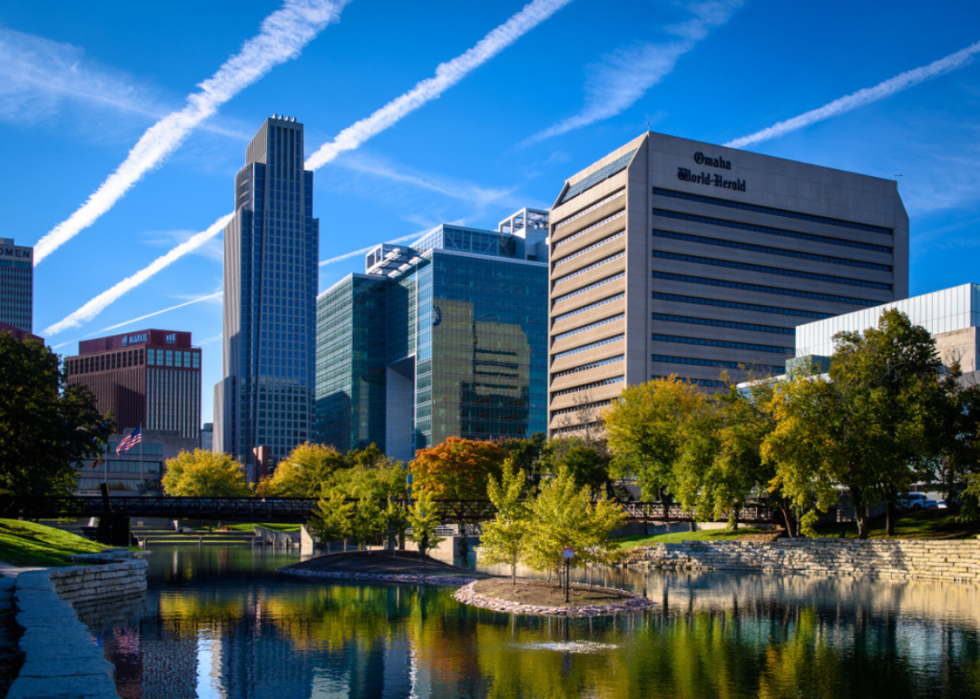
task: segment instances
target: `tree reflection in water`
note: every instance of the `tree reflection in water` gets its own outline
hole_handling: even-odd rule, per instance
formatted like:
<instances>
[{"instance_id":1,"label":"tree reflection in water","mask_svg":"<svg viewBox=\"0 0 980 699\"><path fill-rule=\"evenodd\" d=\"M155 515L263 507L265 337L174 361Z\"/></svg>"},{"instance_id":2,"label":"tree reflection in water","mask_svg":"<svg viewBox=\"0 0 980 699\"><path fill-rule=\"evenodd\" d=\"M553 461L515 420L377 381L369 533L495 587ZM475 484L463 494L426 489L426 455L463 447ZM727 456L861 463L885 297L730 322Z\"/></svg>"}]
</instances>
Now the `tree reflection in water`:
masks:
<instances>
[{"instance_id":1,"label":"tree reflection in water","mask_svg":"<svg viewBox=\"0 0 980 699\"><path fill-rule=\"evenodd\" d=\"M190 549L159 552L151 558L151 587L144 606L135 608L132 620L86 618L117 668L117 688L122 697L397 697L645 697L941 697L980 696L980 590L967 586L879 583L755 575L677 575L607 572L611 583L643 591L659 603L655 611L607 619L579 620L515 617L459 605L448 589L419 586L347 585L281 578L270 570L284 562L279 555L229 550L207 552Z\"/></svg>"}]
</instances>

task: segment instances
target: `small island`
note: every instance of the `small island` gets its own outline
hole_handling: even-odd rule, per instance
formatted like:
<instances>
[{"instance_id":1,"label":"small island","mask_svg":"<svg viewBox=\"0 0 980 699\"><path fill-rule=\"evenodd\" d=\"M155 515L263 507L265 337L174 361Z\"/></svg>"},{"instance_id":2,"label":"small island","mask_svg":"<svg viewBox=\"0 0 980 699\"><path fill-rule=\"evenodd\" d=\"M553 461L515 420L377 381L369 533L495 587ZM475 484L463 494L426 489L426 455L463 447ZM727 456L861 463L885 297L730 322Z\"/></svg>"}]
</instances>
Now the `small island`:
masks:
<instances>
[{"instance_id":1,"label":"small island","mask_svg":"<svg viewBox=\"0 0 980 699\"><path fill-rule=\"evenodd\" d=\"M575 617L587 617L609 615L646 610L655 606L649 599L619 589L573 583L568 590L569 601L565 602L566 592L564 588L547 581L520 578L515 582L505 578L489 578L468 583L454 594L455 599L465 604L499 612L529 615Z\"/></svg>"},{"instance_id":2,"label":"small island","mask_svg":"<svg viewBox=\"0 0 980 699\"><path fill-rule=\"evenodd\" d=\"M324 555L277 569L281 573L292 576L362 581L458 586L464 585L490 577L476 571L460 568L415 551L399 550L393 554L390 550L377 551L357 551Z\"/></svg>"}]
</instances>

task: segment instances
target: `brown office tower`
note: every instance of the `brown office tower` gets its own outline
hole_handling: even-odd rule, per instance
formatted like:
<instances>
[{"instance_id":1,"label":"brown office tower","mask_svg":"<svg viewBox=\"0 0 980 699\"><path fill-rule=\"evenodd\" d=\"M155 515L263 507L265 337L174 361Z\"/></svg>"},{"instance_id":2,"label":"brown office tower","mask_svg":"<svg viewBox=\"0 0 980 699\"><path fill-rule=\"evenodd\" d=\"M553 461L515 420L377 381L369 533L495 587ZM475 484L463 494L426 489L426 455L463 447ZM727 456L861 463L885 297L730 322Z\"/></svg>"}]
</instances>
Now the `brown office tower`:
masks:
<instances>
[{"instance_id":1,"label":"brown office tower","mask_svg":"<svg viewBox=\"0 0 980 699\"><path fill-rule=\"evenodd\" d=\"M786 360L793 356L795 326L907 297L910 225L895 182L648 132L567 180L550 212L549 430L554 435L598 425L601 410L626 387L675 373L710 390L719 386L722 370L736 377L783 373Z\"/></svg>"},{"instance_id":2,"label":"brown office tower","mask_svg":"<svg viewBox=\"0 0 980 699\"><path fill-rule=\"evenodd\" d=\"M85 384L96 397L100 413L111 412L119 434L141 425L144 431L160 431L177 432L182 438L200 441L201 349L192 347L191 333L162 330L145 330L136 332L79 342L79 355L64 359L68 384Z\"/></svg>"}]
</instances>

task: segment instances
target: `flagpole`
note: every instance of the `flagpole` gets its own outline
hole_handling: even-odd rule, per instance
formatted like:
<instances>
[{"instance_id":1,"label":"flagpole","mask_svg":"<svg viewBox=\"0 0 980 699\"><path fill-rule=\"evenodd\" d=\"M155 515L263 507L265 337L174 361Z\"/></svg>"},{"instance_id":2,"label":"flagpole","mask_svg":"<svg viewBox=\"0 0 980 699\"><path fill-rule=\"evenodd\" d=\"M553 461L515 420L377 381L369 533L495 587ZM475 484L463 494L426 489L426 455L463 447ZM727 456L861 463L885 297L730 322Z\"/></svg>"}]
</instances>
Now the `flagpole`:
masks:
<instances>
[{"instance_id":1,"label":"flagpole","mask_svg":"<svg viewBox=\"0 0 980 699\"><path fill-rule=\"evenodd\" d=\"M140 430L140 452L139 456L140 464L140 483L139 487L140 489L139 494L144 495L143 465L142 456L142 448L143 442L142 438L141 425L137 428Z\"/></svg>"}]
</instances>

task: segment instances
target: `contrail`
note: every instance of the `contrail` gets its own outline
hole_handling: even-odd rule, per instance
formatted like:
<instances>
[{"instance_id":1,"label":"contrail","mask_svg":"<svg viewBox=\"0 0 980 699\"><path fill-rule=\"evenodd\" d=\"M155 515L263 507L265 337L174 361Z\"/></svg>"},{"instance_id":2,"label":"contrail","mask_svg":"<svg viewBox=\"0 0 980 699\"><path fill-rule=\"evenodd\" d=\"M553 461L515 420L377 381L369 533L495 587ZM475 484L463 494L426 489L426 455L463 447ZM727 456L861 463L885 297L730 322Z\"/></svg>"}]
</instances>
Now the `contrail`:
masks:
<instances>
[{"instance_id":1,"label":"contrail","mask_svg":"<svg viewBox=\"0 0 980 699\"><path fill-rule=\"evenodd\" d=\"M197 234L155 260L151 264L102 293L62 320L46 328L42 334L51 336L71 327L76 327L90 320L115 301L131 290L144 282L160 271L190 252L199 247L222 231L225 225L234 217L233 213L221 217L207 229Z\"/></svg>"},{"instance_id":2,"label":"contrail","mask_svg":"<svg viewBox=\"0 0 980 699\"><path fill-rule=\"evenodd\" d=\"M223 295L222 290L214 293L199 297L183 303L160 310L135 318L106 327L87 336L88 337L112 330L175 310L194 304L219 297Z\"/></svg>"},{"instance_id":3,"label":"contrail","mask_svg":"<svg viewBox=\"0 0 980 699\"><path fill-rule=\"evenodd\" d=\"M328 265L366 253L378 247L378 245L374 245L319 262L320 267ZM386 244L395 244L412 240L417 239L426 233L422 232L398 238L387 242Z\"/></svg>"},{"instance_id":4,"label":"contrail","mask_svg":"<svg viewBox=\"0 0 980 699\"><path fill-rule=\"evenodd\" d=\"M734 148L742 148L782 136L788 133L847 112L905 90L927 80L962 67L976 54L980 52L980 41L925 66L906 71L873 87L863 89L793 118L779 123L750 135L733 140L723 145Z\"/></svg>"},{"instance_id":5,"label":"contrail","mask_svg":"<svg viewBox=\"0 0 980 699\"><path fill-rule=\"evenodd\" d=\"M402 118L443 93L472 71L509 46L522 36L573 0L534 0L500 26L493 30L473 47L454 59L437 67L435 77L420 82L410 91L340 133L335 140L324 145L306 161L306 168L316 169L333 160L340 152L355 149L371 137L395 124ZM104 292L64 319L44 330L42 334L51 335L90 320L110 304L163 268L202 245L220 232L235 213L230 213L220 219L205 231L196 235L172 250L149 266ZM369 248L348 255L364 254ZM403 241L416 236L406 236L397 240ZM340 8L342 0L336 0L336 6ZM337 260L324 261L320 266Z\"/></svg>"},{"instance_id":6,"label":"contrail","mask_svg":"<svg viewBox=\"0 0 980 699\"><path fill-rule=\"evenodd\" d=\"M335 159L341 152L353 150L369 139L385 130L430 101L439 97L448 89L515 42L526 33L546 20L573 0L534 0L504 23L493 30L474 46L455 58L438 66L433 77L421 81L411 90L390 102L367 117L340 132L334 140L323 145L306 160L306 167L315 170Z\"/></svg>"},{"instance_id":7,"label":"contrail","mask_svg":"<svg viewBox=\"0 0 980 699\"><path fill-rule=\"evenodd\" d=\"M72 215L41 238L34 247L35 265L94 222L107 211L150 170L157 166L181 144L194 128L217 112L218 108L242 90L261 78L276 66L293 58L330 23L337 20L342 9L349 0L286 0L282 8L265 18L259 34L245 42L240 51L225 62L214 75L199 85L200 90L188 96L186 107L165 117L148 129L129 153L126 159Z\"/></svg>"},{"instance_id":8,"label":"contrail","mask_svg":"<svg viewBox=\"0 0 980 699\"><path fill-rule=\"evenodd\" d=\"M128 325L187 306L222 296L223 292L219 291L211 294L196 298L186 302L160 310L135 318L103 328L99 330L84 336L82 339L92 337L96 335ZM52 346L52 349L57 349L81 340L71 340Z\"/></svg>"}]
</instances>

